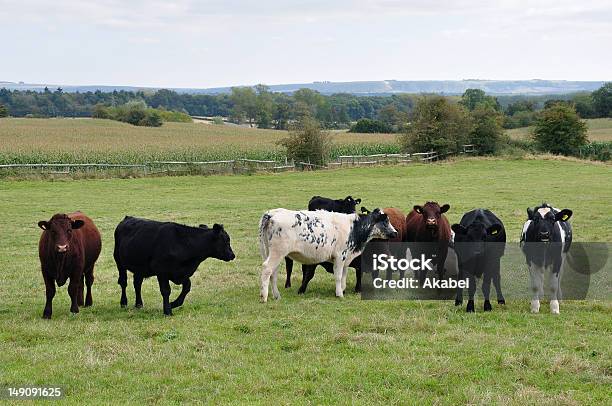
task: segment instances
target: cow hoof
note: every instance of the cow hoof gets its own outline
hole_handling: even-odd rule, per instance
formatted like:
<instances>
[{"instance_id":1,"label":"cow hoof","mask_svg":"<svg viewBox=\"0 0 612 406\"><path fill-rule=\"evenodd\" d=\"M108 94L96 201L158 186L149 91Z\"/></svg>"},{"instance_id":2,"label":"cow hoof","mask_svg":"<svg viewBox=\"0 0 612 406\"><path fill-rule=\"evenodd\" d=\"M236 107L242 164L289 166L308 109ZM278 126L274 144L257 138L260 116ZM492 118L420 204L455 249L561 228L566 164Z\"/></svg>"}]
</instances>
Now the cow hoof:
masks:
<instances>
[{"instance_id":1,"label":"cow hoof","mask_svg":"<svg viewBox=\"0 0 612 406\"><path fill-rule=\"evenodd\" d=\"M127 301L125 302L121 301L123 302L120 302L120 304L121 308L126 308L127 306Z\"/></svg>"},{"instance_id":2,"label":"cow hoof","mask_svg":"<svg viewBox=\"0 0 612 406\"><path fill-rule=\"evenodd\" d=\"M286 283L285 286L286 290L288 288L291 288L291 284L290 283Z\"/></svg>"},{"instance_id":3,"label":"cow hoof","mask_svg":"<svg viewBox=\"0 0 612 406\"><path fill-rule=\"evenodd\" d=\"M498 299L498 304L503 305L505 305L506 304L505 299Z\"/></svg>"},{"instance_id":4,"label":"cow hoof","mask_svg":"<svg viewBox=\"0 0 612 406\"><path fill-rule=\"evenodd\" d=\"M475 312L474 302L473 300L469 300L466 307L466 312L471 313Z\"/></svg>"},{"instance_id":5,"label":"cow hoof","mask_svg":"<svg viewBox=\"0 0 612 406\"><path fill-rule=\"evenodd\" d=\"M361 293L361 288L355 288L354 291L354 293Z\"/></svg>"},{"instance_id":6,"label":"cow hoof","mask_svg":"<svg viewBox=\"0 0 612 406\"><path fill-rule=\"evenodd\" d=\"M463 302L462 300L457 300L456 298L455 302L455 306L461 306Z\"/></svg>"},{"instance_id":7,"label":"cow hoof","mask_svg":"<svg viewBox=\"0 0 612 406\"><path fill-rule=\"evenodd\" d=\"M44 319L51 319L51 315L50 313L48 314L44 313L42 317Z\"/></svg>"},{"instance_id":8,"label":"cow hoof","mask_svg":"<svg viewBox=\"0 0 612 406\"><path fill-rule=\"evenodd\" d=\"M143 304L141 303L136 303L135 306L135 308L139 309L143 308Z\"/></svg>"},{"instance_id":9,"label":"cow hoof","mask_svg":"<svg viewBox=\"0 0 612 406\"><path fill-rule=\"evenodd\" d=\"M492 307L490 301L486 300L484 303L484 311L492 311Z\"/></svg>"},{"instance_id":10,"label":"cow hoof","mask_svg":"<svg viewBox=\"0 0 612 406\"><path fill-rule=\"evenodd\" d=\"M82 306L85 307L91 307L92 305L91 301L90 303L87 303L87 302Z\"/></svg>"},{"instance_id":11,"label":"cow hoof","mask_svg":"<svg viewBox=\"0 0 612 406\"><path fill-rule=\"evenodd\" d=\"M301 295L305 293L305 289L301 289L301 287L298 291L298 295L299 294Z\"/></svg>"},{"instance_id":12,"label":"cow hoof","mask_svg":"<svg viewBox=\"0 0 612 406\"><path fill-rule=\"evenodd\" d=\"M265 303L267 302L267 298L262 296L260 296L260 301L261 303Z\"/></svg>"}]
</instances>

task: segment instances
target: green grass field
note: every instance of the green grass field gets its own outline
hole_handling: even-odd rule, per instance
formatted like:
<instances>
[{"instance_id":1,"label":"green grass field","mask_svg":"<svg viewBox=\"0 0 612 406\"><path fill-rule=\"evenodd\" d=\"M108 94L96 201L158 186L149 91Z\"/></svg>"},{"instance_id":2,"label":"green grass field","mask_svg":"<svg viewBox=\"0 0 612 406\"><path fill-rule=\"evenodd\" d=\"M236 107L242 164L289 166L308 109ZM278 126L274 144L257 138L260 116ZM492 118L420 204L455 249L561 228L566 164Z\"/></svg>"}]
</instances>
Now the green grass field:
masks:
<instances>
[{"instance_id":1,"label":"green grass field","mask_svg":"<svg viewBox=\"0 0 612 406\"><path fill-rule=\"evenodd\" d=\"M0 200L3 211L0 227L0 385L63 385L67 403L157 404L190 402L294 404L371 403L410 404L609 404L612 381L612 305L608 302L562 302L560 316L552 316L544 303L542 314L530 314L528 300L506 297L508 304L483 314L481 301L477 300L477 313L468 315L448 302L361 301L357 294L335 299L333 278L319 268L304 297L296 295L302 273L295 272L293 289L281 288L282 300L259 304L258 282L261 262L257 246L257 222L264 211L274 207L303 208L313 194L361 197L367 208L393 206L406 210L429 199L451 204L450 221L457 221L462 213L475 207L488 207L503 219L510 239L517 242L527 207L545 201L572 209L576 241L612 241L612 167L561 160L461 160L437 164L235 176L49 181L0 181ZM194 285L184 305L169 318L162 315L161 298L155 279L143 284L144 309L134 309L130 275L128 310L119 307L120 290L112 254L114 226L127 214L190 224L224 222L237 257L233 263L205 260L192 279ZM97 266L93 306L71 317L66 286L57 290L52 321L41 320L45 291L37 259L38 222L54 213L81 209L95 220L103 235L103 252ZM353 287L355 277L351 271L347 286ZM179 289L173 286L173 298Z\"/></svg>"},{"instance_id":2,"label":"green grass field","mask_svg":"<svg viewBox=\"0 0 612 406\"><path fill-rule=\"evenodd\" d=\"M612 141L612 118L600 118L598 119L587 119L588 130L587 134L589 141ZM518 139L526 139L530 137L533 129L533 127L523 127L514 129L506 130L506 132L511 138Z\"/></svg>"},{"instance_id":3,"label":"green grass field","mask_svg":"<svg viewBox=\"0 0 612 406\"><path fill-rule=\"evenodd\" d=\"M161 128L138 127L116 121L95 119L34 119L4 118L0 121L0 164L23 163L112 163L123 164L153 161L197 161L220 160L239 158L284 160L285 154L278 141L287 136L287 131L253 129L229 125L213 125L198 123L164 123ZM400 152L394 134L353 134L333 132L332 156L358 154L387 153Z\"/></svg>"}]
</instances>

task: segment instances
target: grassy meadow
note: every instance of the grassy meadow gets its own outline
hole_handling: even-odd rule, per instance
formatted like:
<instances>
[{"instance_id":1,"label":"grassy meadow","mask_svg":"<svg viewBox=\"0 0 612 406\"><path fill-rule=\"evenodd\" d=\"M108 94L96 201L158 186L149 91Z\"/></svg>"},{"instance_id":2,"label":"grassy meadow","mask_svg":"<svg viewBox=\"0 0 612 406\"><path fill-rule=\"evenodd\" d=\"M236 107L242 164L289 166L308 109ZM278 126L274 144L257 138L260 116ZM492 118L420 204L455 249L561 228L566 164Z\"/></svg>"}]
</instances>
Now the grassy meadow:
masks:
<instances>
[{"instance_id":1,"label":"grassy meadow","mask_svg":"<svg viewBox=\"0 0 612 406\"><path fill-rule=\"evenodd\" d=\"M4 118L0 121L0 164L21 163L105 163L118 164L141 163L149 161L202 161L240 158L285 160L284 149L277 142L288 135L286 131L254 129L230 125L216 125L197 123L179 123L169 122L158 128L138 127L116 121L96 119L34 119ZM385 153L400 152L394 134L353 134L332 132L334 144L331 155Z\"/></svg>"},{"instance_id":2,"label":"grassy meadow","mask_svg":"<svg viewBox=\"0 0 612 406\"><path fill-rule=\"evenodd\" d=\"M312 195L362 197L365 207L394 206L406 210L429 199L451 204L450 220L455 223L464 212L475 207L488 207L500 216L512 241L518 240L527 207L545 201L573 209L574 239L581 241L612 241L612 168L608 165L553 159L530 160L466 159L435 164L332 170L318 172L199 177L42 181L0 181L0 231L0 386L31 384L64 386L67 403L134 404L225 403L322 404L342 403L437 404L609 404L612 381L612 305L607 301L562 302L560 316L551 315L545 302L539 315L530 314L528 300L505 297L508 304L483 314L481 301L477 299L477 314L468 314L450 302L362 301L357 294L335 299L333 278L319 268L305 295L296 295L302 273L295 272L292 289L281 288L282 300L259 304L258 284L261 260L257 248L257 222L264 211L274 207L303 208ZM130 275L127 310L119 307L120 290L112 254L114 226L127 214L192 224L220 222L230 234L237 259L229 264L210 259L203 263L192 279L192 291L173 317L163 317L156 279L143 282L144 309L135 309ZM97 266L93 291L94 305L71 317L66 287L59 288L55 298L53 320L41 320L45 293L37 256L38 222L56 213L79 209L92 217L103 234L103 251ZM138 135L141 129L120 126L107 135L105 148L116 148L109 140L123 138L122 130ZM191 139L207 136L194 124ZM56 130L55 139L79 138ZM22 135L40 144L35 135L24 129ZM246 135L219 134L239 141ZM354 272L349 273L348 287L354 286ZM177 295L180 287L173 286L172 298ZM82 125L99 125L89 119Z\"/></svg>"},{"instance_id":3,"label":"grassy meadow","mask_svg":"<svg viewBox=\"0 0 612 406\"><path fill-rule=\"evenodd\" d=\"M587 132L587 136L590 141L612 141L612 118L600 118L596 119L586 119L588 128ZM514 129L506 130L506 134L512 138L517 139L525 139L530 138L534 127L523 127Z\"/></svg>"}]
</instances>

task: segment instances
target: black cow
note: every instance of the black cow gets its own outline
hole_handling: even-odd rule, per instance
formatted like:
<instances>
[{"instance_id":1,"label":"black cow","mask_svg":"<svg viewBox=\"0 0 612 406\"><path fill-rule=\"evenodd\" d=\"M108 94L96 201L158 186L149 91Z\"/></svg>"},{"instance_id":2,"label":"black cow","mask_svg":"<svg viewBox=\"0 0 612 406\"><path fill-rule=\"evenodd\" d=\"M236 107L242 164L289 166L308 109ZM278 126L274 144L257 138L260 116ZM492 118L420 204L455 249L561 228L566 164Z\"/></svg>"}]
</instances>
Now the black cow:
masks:
<instances>
[{"instance_id":1,"label":"black cow","mask_svg":"<svg viewBox=\"0 0 612 406\"><path fill-rule=\"evenodd\" d=\"M492 307L489 300L491 282L492 280L497 294L498 304L506 304L501 290L500 271L500 259L504 254L506 238L505 229L501 220L489 210L480 208L468 212L464 214L459 224L453 224L451 228L454 232L454 247L458 262L458 280L468 278L469 282L467 312L474 312L474 296L476 289L476 278L483 277L482 290L484 298L484 311L491 311ZM456 307L463 303L463 288L457 288L457 294L455 302Z\"/></svg>"},{"instance_id":2,"label":"black cow","mask_svg":"<svg viewBox=\"0 0 612 406\"><path fill-rule=\"evenodd\" d=\"M142 308L141 286L143 279L153 276L157 277L163 300L163 310L165 315L172 315L172 309L182 305L191 287L190 277L194 274L201 262L210 257L231 262L235 257L230 245L230 237L221 225L215 223L212 229L204 225L192 227L171 222L161 222L127 216L120 222L115 231L114 257L119 273L118 284L122 287L121 307L127 306L126 288L127 284L127 270L134 273L135 304L137 308ZM168 301L171 291L169 281L182 285L182 291L173 303Z\"/></svg>"},{"instance_id":3,"label":"black cow","mask_svg":"<svg viewBox=\"0 0 612 406\"><path fill-rule=\"evenodd\" d=\"M540 308L540 299L544 293L543 284L544 275L548 270L549 278L549 285L551 296L550 306L552 314L559 314L559 301L561 297L561 279L566 255L570 248L572 240L572 228L568 221L572 215L572 211L568 209L560 210L544 203L532 209L527 209L528 219L524 224L521 239L521 245L530 273L532 294L531 309L532 313L538 313Z\"/></svg>"},{"instance_id":4,"label":"black cow","mask_svg":"<svg viewBox=\"0 0 612 406\"><path fill-rule=\"evenodd\" d=\"M361 198L355 199L350 195L343 199L332 199L319 196L313 196L310 200L308 206L308 211L323 210L348 214L356 213L356 206L361 203ZM302 282L297 294L304 294L309 282L314 276L317 265L323 266L328 273L333 273L333 263L324 262L319 264L311 265L302 265L302 271L303 275ZM356 270L356 279L355 292L361 292L361 263L360 257L357 257L348 265ZM287 273L285 288L291 288L291 277L293 265L293 260L286 256L285 261Z\"/></svg>"}]
</instances>

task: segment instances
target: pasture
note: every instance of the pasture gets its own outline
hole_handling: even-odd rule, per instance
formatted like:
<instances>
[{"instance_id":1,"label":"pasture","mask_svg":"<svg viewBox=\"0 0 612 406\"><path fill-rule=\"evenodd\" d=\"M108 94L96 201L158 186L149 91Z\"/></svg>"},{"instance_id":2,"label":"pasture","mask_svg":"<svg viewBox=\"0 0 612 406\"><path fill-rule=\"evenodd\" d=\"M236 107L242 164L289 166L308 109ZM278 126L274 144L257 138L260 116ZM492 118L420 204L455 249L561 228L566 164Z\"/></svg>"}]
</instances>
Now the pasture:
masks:
<instances>
[{"instance_id":1,"label":"pasture","mask_svg":"<svg viewBox=\"0 0 612 406\"><path fill-rule=\"evenodd\" d=\"M96 119L34 119L4 118L0 121L0 164L23 163L102 163L121 164L140 163L150 161L203 161L241 158L285 160L284 149L277 142L288 135L286 131L254 129L229 125L210 125L198 123L164 123L162 127L138 127L116 121ZM400 152L394 134L353 134L332 132L333 143L332 156L359 154L390 153Z\"/></svg>"},{"instance_id":2,"label":"pasture","mask_svg":"<svg viewBox=\"0 0 612 406\"><path fill-rule=\"evenodd\" d=\"M612 307L610 302L563 302L560 315L529 313L529 302L506 297L506 307L495 305L492 313L483 313L479 298L475 315L453 306L453 302L365 301L348 291L354 284L354 273L350 271L346 298L335 299L333 278L319 268L304 297L296 295L302 272L294 272L293 289L281 288L282 300L259 304L259 277L261 261L257 246L257 222L264 211L274 207L303 208L312 195L360 197L367 208L394 206L406 210L429 199L451 204L449 220L456 223L467 209L487 206L503 220L510 240L518 241L526 207L545 201L573 209L574 239L580 241L612 241L612 169L609 165L559 160L529 160L468 159L435 164L236 176L48 181L0 181L0 200L3 214L0 223L0 386L23 384L58 385L65 387L67 404L80 404L91 399L99 403L259 402L282 404L304 403L481 404L609 404L612 379ZM193 287L182 308L176 309L173 317L164 317L156 279L143 283L144 309L135 309L130 275L127 310L119 308L120 290L112 254L114 226L127 214L191 224L222 222L231 237L236 260L227 264L209 258L192 277ZM37 256L38 222L56 213L80 209L93 218L102 233L103 250L95 272L92 306L71 317L66 287L58 288L52 320L42 320L44 289ZM116 124L122 128L101 131L107 134L98 148L124 153L112 139L130 139L123 131L137 135L140 142L148 136L142 129ZM43 149L53 145L49 138L69 144L78 132L65 134L59 130L42 140L25 128L20 135ZM156 148L167 148L177 136L159 134ZM227 136L239 144L246 135L219 134L217 140ZM11 123L12 128L35 125L34 119ZM189 140L205 137L195 123ZM74 121L76 126L98 126L95 120ZM94 151L97 141L83 148ZM178 287L173 286L172 299L178 294Z\"/></svg>"},{"instance_id":3,"label":"pasture","mask_svg":"<svg viewBox=\"0 0 612 406\"><path fill-rule=\"evenodd\" d=\"M600 118L596 119L586 119L588 128L587 132L587 136L590 141L612 141L612 118ZM517 139L525 139L530 138L533 127L523 127L514 129L506 130L506 134L512 138Z\"/></svg>"}]
</instances>

